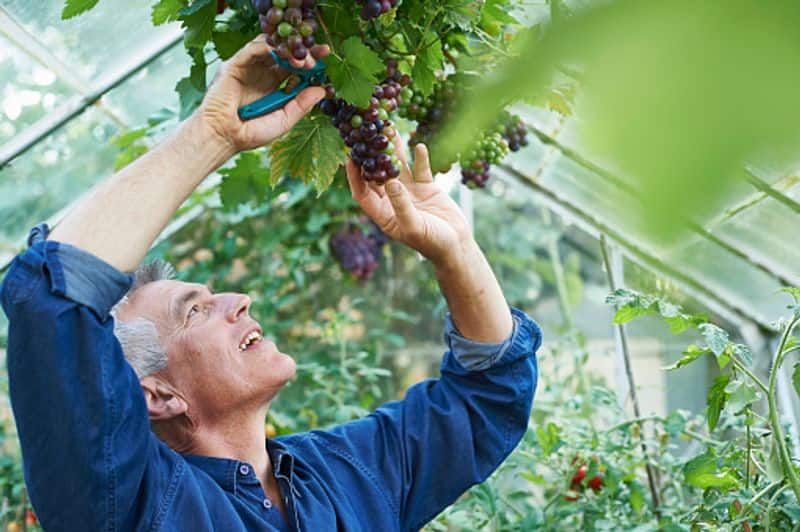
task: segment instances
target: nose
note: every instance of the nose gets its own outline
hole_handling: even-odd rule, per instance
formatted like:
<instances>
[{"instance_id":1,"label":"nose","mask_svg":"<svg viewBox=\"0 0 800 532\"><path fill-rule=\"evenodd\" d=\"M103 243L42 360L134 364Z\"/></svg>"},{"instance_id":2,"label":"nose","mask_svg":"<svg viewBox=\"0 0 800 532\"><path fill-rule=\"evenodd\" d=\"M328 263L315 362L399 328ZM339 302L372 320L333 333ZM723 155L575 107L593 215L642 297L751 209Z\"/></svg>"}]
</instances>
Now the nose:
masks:
<instances>
[{"instance_id":1,"label":"nose","mask_svg":"<svg viewBox=\"0 0 800 532\"><path fill-rule=\"evenodd\" d=\"M235 322L247 315L251 302L251 298L245 294L228 294L229 299L226 312L226 319L231 322Z\"/></svg>"}]
</instances>

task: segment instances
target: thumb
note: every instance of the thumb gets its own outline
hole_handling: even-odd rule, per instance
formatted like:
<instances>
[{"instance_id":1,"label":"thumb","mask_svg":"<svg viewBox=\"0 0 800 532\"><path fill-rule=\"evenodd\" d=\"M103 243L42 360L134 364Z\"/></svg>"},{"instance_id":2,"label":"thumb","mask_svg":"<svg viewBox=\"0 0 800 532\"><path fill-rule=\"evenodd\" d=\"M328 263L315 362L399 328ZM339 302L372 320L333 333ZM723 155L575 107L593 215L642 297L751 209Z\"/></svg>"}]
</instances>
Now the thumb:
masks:
<instances>
[{"instance_id":1,"label":"thumb","mask_svg":"<svg viewBox=\"0 0 800 532\"><path fill-rule=\"evenodd\" d=\"M395 216L401 228L406 231L415 231L421 223L421 216L414 205L406 188L398 179L392 179L386 182L385 188L387 195L395 213Z\"/></svg>"}]
</instances>

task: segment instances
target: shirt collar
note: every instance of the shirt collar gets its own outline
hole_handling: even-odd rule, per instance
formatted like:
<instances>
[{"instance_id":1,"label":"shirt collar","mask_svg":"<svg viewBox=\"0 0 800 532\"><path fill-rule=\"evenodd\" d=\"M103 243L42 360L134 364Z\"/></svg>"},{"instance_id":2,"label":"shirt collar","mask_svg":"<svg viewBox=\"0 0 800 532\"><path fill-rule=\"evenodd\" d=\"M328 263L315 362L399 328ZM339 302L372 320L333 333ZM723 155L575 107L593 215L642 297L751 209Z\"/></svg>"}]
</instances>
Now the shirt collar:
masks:
<instances>
[{"instance_id":1,"label":"shirt collar","mask_svg":"<svg viewBox=\"0 0 800 532\"><path fill-rule=\"evenodd\" d=\"M279 441L274 439L267 439L266 444L267 448L276 478L284 477L287 480L291 479L294 465L294 458L290 453L285 445Z\"/></svg>"},{"instance_id":2,"label":"shirt collar","mask_svg":"<svg viewBox=\"0 0 800 532\"><path fill-rule=\"evenodd\" d=\"M202 470L226 491L236 492L237 483L259 483L251 465L245 462L231 459L204 456L189 454L183 454L184 459L190 464ZM266 447L272 464L275 477L280 478L291 479L294 463L294 458L288 451L285 445L275 440L266 439Z\"/></svg>"}]
</instances>

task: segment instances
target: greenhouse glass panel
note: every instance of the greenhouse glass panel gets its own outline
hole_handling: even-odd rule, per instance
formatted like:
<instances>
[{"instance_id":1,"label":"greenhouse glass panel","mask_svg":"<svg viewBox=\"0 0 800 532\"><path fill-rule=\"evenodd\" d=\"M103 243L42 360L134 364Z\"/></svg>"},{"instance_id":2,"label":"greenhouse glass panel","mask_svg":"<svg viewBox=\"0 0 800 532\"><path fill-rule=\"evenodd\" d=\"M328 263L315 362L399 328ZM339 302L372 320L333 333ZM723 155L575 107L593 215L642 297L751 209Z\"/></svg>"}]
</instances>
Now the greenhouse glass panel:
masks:
<instances>
[{"instance_id":1,"label":"greenhouse glass panel","mask_svg":"<svg viewBox=\"0 0 800 532\"><path fill-rule=\"evenodd\" d=\"M76 93L55 76L52 71L40 64L11 43L8 39L0 35L0 78L3 82L0 92L0 144L5 143L29 126L52 111L63 100Z\"/></svg>"},{"instance_id":2,"label":"greenhouse glass panel","mask_svg":"<svg viewBox=\"0 0 800 532\"><path fill-rule=\"evenodd\" d=\"M52 216L99 180L110 174L118 150L107 141L117 130L117 126L103 113L95 109L90 109L79 118L72 121L39 143L32 149L12 162L0 171L0 251L0 262L5 264L18 249L28 230L31 226Z\"/></svg>"},{"instance_id":3,"label":"greenhouse glass panel","mask_svg":"<svg viewBox=\"0 0 800 532\"><path fill-rule=\"evenodd\" d=\"M124 83L112 91L104 97L104 102L121 115L129 126L137 126L144 123L151 114L164 107L176 108L178 101L178 97L174 90L176 83L185 76L190 64L190 59L181 45L176 45Z\"/></svg>"},{"instance_id":4,"label":"greenhouse glass panel","mask_svg":"<svg viewBox=\"0 0 800 532\"><path fill-rule=\"evenodd\" d=\"M101 2L89 12L68 20L61 20L62 2L33 2L22 0L0 0L0 5L34 36L49 48L55 56L71 69L78 76L88 81L114 69L129 56L135 54L141 47L141 43L155 41L165 37L174 31L174 25L154 27L149 19L151 0L133 0L125 2Z\"/></svg>"}]
</instances>

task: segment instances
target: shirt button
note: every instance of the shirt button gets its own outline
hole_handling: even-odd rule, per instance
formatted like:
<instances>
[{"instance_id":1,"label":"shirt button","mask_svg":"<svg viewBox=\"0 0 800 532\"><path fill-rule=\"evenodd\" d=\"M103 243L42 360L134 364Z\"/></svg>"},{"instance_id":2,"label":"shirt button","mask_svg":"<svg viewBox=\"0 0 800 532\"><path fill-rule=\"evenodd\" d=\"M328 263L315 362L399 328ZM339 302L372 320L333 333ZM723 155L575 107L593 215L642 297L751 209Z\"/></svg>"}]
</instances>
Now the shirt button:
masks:
<instances>
[{"instance_id":1,"label":"shirt button","mask_svg":"<svg viewBox=\"0 0 800 532\"><path fill-rule=\"evenodd\" d=\"M265 509L269 509L273 506L272 505L271 501L267 498L265 498L262 503Z\"/></svg>"},{"instance_id":2,"label":"shirt button","mask_svg":"<svg viewBox=\"0 0 800 532\"><path fill-rule=\"evenodd\" d=\"M248 475L250 471L250 467L245 464L241 464L239 468L239 471L241 475Z\"/></svg>"}]
</instances>

